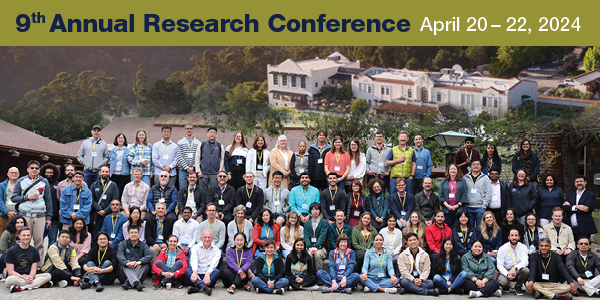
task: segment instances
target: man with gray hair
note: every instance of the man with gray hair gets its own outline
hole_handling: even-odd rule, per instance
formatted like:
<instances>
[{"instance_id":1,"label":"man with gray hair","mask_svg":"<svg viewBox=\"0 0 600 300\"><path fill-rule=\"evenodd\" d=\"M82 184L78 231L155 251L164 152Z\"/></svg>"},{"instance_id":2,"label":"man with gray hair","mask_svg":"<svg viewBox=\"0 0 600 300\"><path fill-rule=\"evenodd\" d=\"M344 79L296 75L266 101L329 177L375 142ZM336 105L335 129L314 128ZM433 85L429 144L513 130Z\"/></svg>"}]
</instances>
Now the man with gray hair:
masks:
<instances>
[{"instance_id":1,"label":"man with gray hair","mask_svg":"<svg viewBox=\"0 0 600 300\"><path fill-rule=\"evenodd\" d=\"M147 200L148 213L146 216L147 220L154 218L156 215L156 210L155 208L158 203L163 203L166 207L166 218L173 224L177 219L175 212L178 200L178 192L174 185L170 184L169 172L163 171L158 174L158 183L152 186L148 193Z\"/></svg>"},{"instance_id":2,"label":"man with gray hair","mask_svg":"<svg viewBox=\"0 0 600 300\"><path fill-rule=\"evenodd\" d=\"M8 178L0 184L0 236L5 229L5 224L12 216L16 215L15 204L11 200L14 188L16 183L19 178L19 170L15 167L11 167L8 171L7 176Z\"/></svg>"},{"instance_id":3,"label":"man with gray hair","mask_svg":"<svg viewBox=\"0 0 600 300\"><path fill-rule=\"evenodd\" d=\"M189 268L186 270L185 275L188 281L192 283L188 290L188 294L196 293L202 289L209 297L212 293L212 290L220 276L220 271L217 267L221 259L221 250L214 245L213 242L214 238L210 230L207 229L202 232L201 239L201 243L197 244L192 248L189 263Z\"/></svg>"},{"instance_id":4,"label":"man with gray hair","mask_svg":"<svg viewBox=\"0 0 600 300\"><path fill-rule=\"evenodd\" d=\"M395 185L396 178L405 178L407 189L411 189L412 185L412 180L416 171L416 162L412 161L414 149L407 144L409 136L407 131L401 130L398 135L399 145L393 147L391 151L389 151L385 162L385 167L391 167L390 174L390 194L393 194L397 192Z\"/></svg>"}]
</instances>

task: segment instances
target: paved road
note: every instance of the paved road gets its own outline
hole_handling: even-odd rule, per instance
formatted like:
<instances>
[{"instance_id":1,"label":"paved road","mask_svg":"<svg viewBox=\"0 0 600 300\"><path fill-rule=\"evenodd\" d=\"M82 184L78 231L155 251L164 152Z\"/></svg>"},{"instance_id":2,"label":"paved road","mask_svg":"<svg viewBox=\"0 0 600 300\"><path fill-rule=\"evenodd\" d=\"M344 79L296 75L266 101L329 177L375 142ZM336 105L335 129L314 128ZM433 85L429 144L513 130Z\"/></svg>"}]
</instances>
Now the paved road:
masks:
<instances>
[{"instance_id":1,"label":"paved road","mask_svg":"<svg viewBox=\"0 0 600 300\"><path fill-rule=\"evenodd\" d=\"M169 290L154 290L150 285L150 280L145 281L146 288L141 293L134 290L125 291L118 285L107 286L103 292L99 293L92 289L82 291L77 287L71 287L63 288L55 287L48 289L40 289L10 294L6 288L0 289L0 297L3 299L41 299L45 300L56 299L84 299L89 300L122 299L131 298L135 299L154 300L164 300L167 296L169 300L188 299L190 297L207 299L203 292L187 296L187 288ZM331 300L343 298L366 300L380 300L389 297L399 297L409 299L415 299L414 297L426 300L428 296L419 296L408 294L400 295L387 295L380 293L371 293L355 292L351 295L337 293L323 294L320 292L296 291L286 291L284 295L285 299L296 300ZM230 295L223 286L221 282L219 282L213 292L211 299L237 299L241 300L250 299L280 299L281 296L277 295L256 294L255 292L237 291L234 295ZM512 292L503 296L502 299L516 300L519 299L532 299L533 297L528 294L522 297L517 296ZM446 300L463 300L468 299L466 295L444 295L440 297Z\"/></svg>"}]
</instances>

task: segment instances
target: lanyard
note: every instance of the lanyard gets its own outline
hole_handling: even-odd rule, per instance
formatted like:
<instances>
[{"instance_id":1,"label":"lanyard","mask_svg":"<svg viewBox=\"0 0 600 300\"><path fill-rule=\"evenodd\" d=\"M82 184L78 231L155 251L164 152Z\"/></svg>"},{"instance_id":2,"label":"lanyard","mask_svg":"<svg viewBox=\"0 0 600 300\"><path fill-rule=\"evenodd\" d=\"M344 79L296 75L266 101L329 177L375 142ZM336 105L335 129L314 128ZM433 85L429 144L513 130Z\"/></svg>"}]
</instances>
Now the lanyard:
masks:
<instances>
[{"instance_id":1,"label":"lanyard","mask_svg":"<svg viewBox=\"0 0 600 300\"><path fill-rule=\"evenodd\" d=\"M535 236L535 232L532 231L528 229L527 231L529 236L530 242L530 244L533 244L534 242Z\"/></svg>"},{"instance_id":2,"label":"lanyard","mask_svg":"<svg viewBox=\"0 0 600 300\"><path fill-rule=\"evenodd\" d=\"M114 234L116 226L118 220L118 216L116 219L114 219L114 215L111 216L111 220L113 227L112 233L113 232Z\"/></svg>"},{"instance_id":3,"label":"lanyard","mask_svg":"<svg viewBox=\"0 0 600 300\"><path fill-rule=\"evenodd\" d=\"M513 257L513 253L511 249L509 247L509 251L513 265L516 265L517 264L518 254L519 248L517 244L517 246L516 253L514 259Z\"/></svg>"},{"instance_id":4,"label":"lanyard","mask_svg":"<svg viewBox=\"0 0 600 300\"><path fill-rule=\"evenodd\" d=\"M466 155L470 160L472 157L473 152L472 149L470 155L467 151L466 149L465 152Z\"/></svg>"},{"instance_id":5,"label":"lanyard","mask_svg":"<svg viewBox=\"0 0 600 300\"><path fill-rule=\"evenodd\" d=\"M424 154L424 148L420 148L422 149L421 152L421 156L418 156L416 153L415 156L416 156L419 163L421 162L422 157ZM418 153L419 152L417 148L415 148L415 151Z\"/></svg>"},{"instance_id":6,"label":"lanyard","mask_svg":"<svg viewBox=\"0 0 600 300\"><path fill-rule=\"evenodd\" d=\"M493 166L493 158L489 158L488 156L488 170L492 170L491 169Z\"/></svg>"},{"instance_id":7,"label":"lanyard","mask_svg":"<svg viewBox=\"0 0 600 300\"><path fill-rule=\"evenodd\" d=\"M135 183L132 188L133 190L133 196L135 196L141 185L141 183L137 185L137 190L135 187Z\"/></svg>"},{"instance_id":8,"label":"lanyard","mask_svg":"<svg viewBox=\"0 0 600 300\"><path fill-rule=\"evenodd\" d=\"M103 193L105 191L108 185L108 182L110 181L106 180L103 184L102 182L103 189Z\"/></svg>"},{"instance_id":9,"label":"lanyard","mask_svg":"<svg viewBox=\"0 0 600 300\"><path fill-rule=\"evenodd\" d=\"M241 253L241 254L242 255L238 256L238 250L235 250L236 254L236 258L238 266L239 267L241 267L241 262L243 258L243 254L244 250L242 248Z\"/></svg>"},{"instance_id":10,"label":"lanyard","mask_svg":"<svg viewBox=\"0 0 600 300\"><path fill-rule=\"evenodd\" d=\"M165 154L168 154L168 149L170 145L170 144L169 142L165 148L165 144L163 140L162 144L164 151L165 149Z\"/></svg>"},{"instance_id":11,"label":"lanyard","mask_svg":"<svg viewBox=\"0 0 600 300\"><path fill-rule=\"evenodd\" d=\"M335 161L336 159L336 163L339 167L339 162L341 158L341 154L335 153L334 152Z\"/></svg>"},{"instance_id":12,"label":"lanyard","mask_svg":"<svg viewBox=\"0 0 600 300\"><path fill-rule=\"evenodd\" d=\"M394 244L395 234L393 231L391 234L391 245L393 248ZM389 233L389 228L388 231Z\"/></svg>"},{"instance_id":13,"label":"lanyard","mask_svg":"<svg viewBox=\"0 0 600 300\"><path fill-rule=\"evenodd\" d=\"M404 210L406 197L406 193L403 198L402 196L401 196L399 192L397 194L402 205L402 210Z\"/></svg>"},{"instance_id":14,"label":"lanyard","mask_svg":"<svg viewBox=\"0 0 600 300\"><path fill-rule=\"evenodd\" d=\"M582 264L586 270L587 272L587 256L584 263L584 261L581 255L579 255L580 261L581 259Z\"/></svg>"},{"instance_id":15,"label":"lanyard","mask_svg":"<svg viewBox=\"0 0 600 300\"><path fill-rule=\"evenodd\" d=\"M451 193L453 191L457 192L456 191L455 189L457 185L456 180L453 186L452 183L449 182L449 193ZM456 198L456 195L455 196Z\"/></svg>"},{"instance_id":16,"label":"lanyard","mask_svg":"<svg viewBox=\"0 0 600 300\"><path fill-rule=\"evenodd\" d=\"M273 258L271 258L271 263L269 263L267 258L265 256L265 261L267 264L268 269L268 273L267 276L271 276L271 267L273 262Z\"/></svg>"},{"instance_id":17,"label":"lanyard","mask_svg":"<svg viewBox=\"0 0 600 300\"><path fill-rule=\"evenodd\" d=\"M207 220L207 225L209 229L209 231L210 229L213 234L216 226L216 219L215 222L213 222L213 225L212 230L210 226L210 221Z\"/></svg>"},{"instance_id":18,"label":"lanyard","mask_svg":"<svg viewBox=\"0 0 600 300\"><path fill-rule=\"evenodd\" d=\"M116 152L118 159L121 159L122 157L123 151L124 153L124 148L118 148L117 147Z\"/></svg>"},{"instance_id":19,"label":"lanyard","mask_svg":"<svg viewBox=\"0 0 600 300\"><path fill-rule=\"evenodd\" d=\"M164 190L162 189L160 190L161 196L161 198L164 198Z\"/></svg>"},{"instance_id":20,"label":"lanyard","mask_svg":"<svg viewBox=\"0 0 600 300\"><path fill-rule=\"evenodd\" d=\"M102 265L102 263L106 254L107 250L108 249L104 250L104 253L101 257L100 254L100 248L98 251L99 265Z\"/></svg>"},{"instance_id":21,"label":"lanyard","mask_svg":"<svg viewBox=\"0 0 600 300\"><path fill-rule=\"evenodd\" d=\"M260 150L260 153L257 151L258 162L262 162L263 156L263 150Z\"/></svg>"},{"instance_id":22,"label":"lanyard","mask_svg":"<svg viewBox=\"0 0 600 300\"><path fill-rule=\"evenodd\" d=\"M449 270L450 268L449 262L449 258L447 258L446 261L446 270Z\"/></svg>"},{"instance_id":23,"label":"lanyard","mask_svg":"<svg viewBox=\"0 0 600 300\"><path fill-rule=\"evenodd\" d=\"M194 143L193 144L193 139L191 143L189 142L187 138L185 139L188 146L189 150L191 150Z\"/></svg>"},{"instance_id":24,"label":"lanyard","mask_svg":"<svg viewBox=\"0 0 600 300\"><path fill-rule=\"evenodd\" d=\"M271 230L269 226L264 226L267 228L264 228L264 230L266 234L266 237L268 240Z\"/></svg>"},{"instance_id":25,"label":"lanyard","mask_svg":"<svg viewBox=\"0 0 600 300\"><path fill-rule=\"evenodd\" d=\"M213 248L211 247L207 257L206 252L207 249L204 249L204 256L206 261L208 262L208 260L211 256L212 250Z\"/></svg>"},{"instance_id":26,"label":"lanyard","mask_svg":"<svg viewBox=\"0 0 600 300\"><path fill-rule=\"evenodd\" d=\"M340 228L336 226L336 230L338 234L338 236L344 233L344 229L342 225L341 231Z\"/></svg>"},{"instance_id":27,"label":"lanyard","mask_svg":"<svg viewBox=\"0 0 600 300\"><path fill-rule=\"evenodd\" d=\"M544 269L544 274L547 274L547 268L549 265L549 263L551 259L551 255L549 255L547 264L544 266L543 260L542 262L542 266ZM541 259L543 259L543 256L541 256Z\"/></svg>"},{"instance_id":28,"label":"lanyard","mask_svg":"<svg viewBox=\"0 0 600 300\"><path fill-rule=\"evenodd\" d=\"M223 198L223 194L225 189L227 188L227 184L226 184L222 187L224 188L219 187L220 189L221 200Z\"/></svg>"},{"instance_id":29,"label":"lanyard","mask_svg":"<svg viewBox=\"0 0 600 300\"><path fill-rule=\"evenodd\" d=\"M238 232L243 232L244 230L244 221L243 222L242 220L241 229L239 224L237 224L238 230Z\"/></svg>"},{"instance_id":30,"label":"lanyard","mask_svg":"<svg viewBox=\"0 0 600 300\"><path fill-rule=\"evenodd\" d=\"M317 237L316 236L316 230L319 224L319 223L318 221L316 226L313 226L313 236ZM312 219L311 221L311 226L312 224Z\"/></svg>"},{"instance_id":31,"label":"lanyard","mask_svg":"<svg viewBox=\"0 0 600 300\"><path fill-rule=\"evenodd\" d=\"M192 222L190 220L189 222L188 220L187 225L184 229L183 227L183 235L185 236L188 229Z\"/></svg>"},{"instance_id":32,"label":"lanyard","mask_svg":"<svg viewBox=\"0 0 600 300\"><path fill-rule=\"evenodd\" d=\"M304 203L306 203L306 199L308 194L308 189L307 188L307 192L305 195L304 193L304 189L302 186L301 190L303 197Z\"/></svg>"},{"instance_id":33,"label":"lanyard","mask_svg":"<svg viewBox=\"0 0 600 300\"><path fill-rule=\"evenodd\" d=\"M80 195L81 191L81 188L77 190L76 200L76 204L79 204Z\"/></svg>"},{"instance_id":34,"label":"lanyard","mask_svg":"<svg viewBox=\"0 0 600 300\"><path fill-rule=\"evenodd\" d=\"M163 226L164 228L163 224L164 225L162 221L158 221L159 225L159 230L162 234L163 230Z\"/></svg>"},{"instance_id":35,"label":"lanyard","mask_svg":"<svg viewBox=\"0 0 600 300\"><path fill-rule=\"evenodd\" d=\"M324 146L323 148L319 148L318 150L321 158L322 158L322 154L325 149Z\"/></svg>"},{"instance_id":36,"label":"lanyard","mask_svg":"<svg viewBox=\"0 0 600 300\"><path fill-rule=\"evenodd\" d=\"M142 146L141 144L137 146L139 147L141 152L142 158L143 159L145 155L145 146Z\"/></svg>"},{"instance_id":37,"label":"lanyard","mask_svg":"<svg viewBox=\"0 0 600 300\"><path fill-rule=\"evenodd\" d=\"M336 185L335 193L332 193L330 187L329 190L330 195L332 203L333 204L334 204L334 200L336 195L337 195L337 191L338 189Z\"/></svg>"},{"instance_id":38,"label":"lanyard","mask_svg":"<svg viewBox=\"0 0 600 300\"><path fill-rule=\"evenodd\" d=\"M476 180L473 180L473 176L471 174L470 178L473 183L473 188L475 188L476 183L478 180L478 179L482 177L481 174L479 175L474 179Z\"/></svg>"},{"instance_id":39,"label":"lanyard","mask_svg":"<svg viewBox=\"0 0 600 300\"><path fill-rule=\"evenodd\" d=\"M463 237L462 236L463 242L464 243L466 243L467 239L467 235L468 231L462 231Z\"/></svg>"},{"instance_id":40,"label":"lanyard","mask_svg":"<svg viewBox=\"0 0 600 300\"><path fill-rule=\"evenodd\" d=\"M274 197L273 195L274 200L279 201L279 197L280 198L279 196L281 195L281 189L280 187L279 192L278 194L275 188L273 188L273 193Z\"/></svg>"},{"instance_id":41,"label":"lanyard","mask_svg":"<svg viewBox=\"0 0 600 300\"><path fill-rule=\"evenodd\" d=\"M354 193L353 195L352 193L352 201L356 208L357 209L358 209L360 198L360 194L356 195L356 198Z\"/></svg>"},{"instance_id":42,"label":"lanyard","mask_svg":"<svg viewBox=\"0 0 600 300\"><path fill-rule=\"evenodd\" d=\"M253 192L254 186L253 184L251 191L250 189L250 192L248 192L247 186L245 187L249 202L250 200Z\"/></svg>"},{"instance_id":43,"label":"lanyard","mask_svg":"<svg viewBox=\"0 0 600 300\"><path fill-rule=\"evenodd\" d=\"M383 272L383 263L385 260L385 248L383 254L382 252L383 260L381 260L379 259L379 255L374 249L374 252L376 256L378 262Z\"/></svg>"},{"instance_id":44,"label":"lanyard","mask_svg":"<svg viewBox=\"0 0 600 300\"><path fill-rule=\"evenodd\" d=\"M385 146L382 145L381 150L379 147L378 149L376 145L375 148L377 150L379 158L381 159L379 160L383 160L382 155L384 153L382 153Z\"/></svg>"},{"instance_id":45,"label":"lanyard","mask_svg":"<svg viewBox=\"0 0 600 300\"><path fill-rule=\"evenodd\" d=\"M303 156L301 156L300 159L301 164L300 165L302 168L303 162Z\"/></svg>"}]
</instances>

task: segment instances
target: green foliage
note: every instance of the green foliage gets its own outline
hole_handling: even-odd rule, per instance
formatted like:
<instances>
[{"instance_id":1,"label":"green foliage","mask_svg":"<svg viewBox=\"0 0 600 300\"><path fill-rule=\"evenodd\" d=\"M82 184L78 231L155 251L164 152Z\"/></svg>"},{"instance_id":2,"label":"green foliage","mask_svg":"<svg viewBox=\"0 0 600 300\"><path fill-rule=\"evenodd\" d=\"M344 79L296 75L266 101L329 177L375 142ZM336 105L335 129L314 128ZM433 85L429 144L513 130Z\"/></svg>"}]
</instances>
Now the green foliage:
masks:
<instances>
[{"instance_id":1,"label":"green foliage","mask_svg":"<svg viewBox=\"0 0 600 300\"><path fill-rule=\"evenodd\" d=\"M542 87L538 87L537 91L539 95L540 94L543 94L544 93L544 89Z\"/></svg>"},{"instance_id":2,"label":"green foliage","mask_svg":"<svg viewBox=\"0 0 600 300\"><path fill-rule=\"evenodd\" d=\"M92 125L105 123L109 122L102 115L119 116L126 111L122 100L116 91L117 80L111 77L95 76L88 70L80 73L74 83L71 74L64 72L57 74L55 79L45 86L27 93L12 112L13 122L17 125L59 142L65 143L81 139L89 136Z\"/></svg>"},{"instance_id":3,"label":"green foliage","mask_svg":"<svg viewBox=\"0 0 600 300\"><path fill-rule=\"evenodd\" d=\"M517 76L522 69L532 65L549 61L562 57L562 56L567 49L562 47L553 47L549 46L545 47L523 46L502 46L498 48L496 58L490 65L489 71L491 76L495 77L508 78Z\"/></svg>"},{"instance_id":4,"label":"green foliage","mask_svg":"<svg viewBox=\"0 0 600 300\"><path fill-rule=\"evenodd\" d=\"M329 100L336 99L345 100L349 100L353 98L352 88L351 84L347 84L343 86L338 88L337 86L327 85L329 86L323 86L320 90L324 97Z\"/></svg>"},{"instance_id":5,"label":"green foliage","mask_svg":"<svg viewBox=\"0 0 600 300\"><path fill-rule=\"evenodd\" d=\"M189 113L191 109L191 98L188 97L183 87L184 85L182 81L175 81L171 82L164 80L159 80L153 83L151 88L140 91L140 96L137 101L137 105L140 116L147 117L158 116L163 113L170 114L178 114Z\"/></svg>"},{"instance_id":6,"label":"green foliage","mask_svg":"<svg viewBox=\"0 0 600 300\"><path fill-rule=\"evenodd\" d=\"M600 48L597 46L593 47L588 48L585 54L583 61L586 73L594 70L600 68Z\"/></svg>"},{"instance_id":7,"label":"green foliage","mask_svg":"<svg viewBox=\"0 0 600 300\"><path fill-rule=\"evenodd\" d=\"M567 98L573 98L590 99L594 95L590 92L582 93L579 90L572 87L567 87L565 88L552 88L547 91L547 94L551 96Z\"/></svg>"},{"instance_id":8,"label":"green foliage","mask_svg":"<svg viewBox=\"0 0 600 300\"><path fill-rule=\"evenodd\" d=\"M227 101L226 97L227 87L220 81L209 81L197 87L192 96L196 99L192 104L192 112L209 112L214 111L216 106L221 103Z\"/></svg>"}]
</instances>

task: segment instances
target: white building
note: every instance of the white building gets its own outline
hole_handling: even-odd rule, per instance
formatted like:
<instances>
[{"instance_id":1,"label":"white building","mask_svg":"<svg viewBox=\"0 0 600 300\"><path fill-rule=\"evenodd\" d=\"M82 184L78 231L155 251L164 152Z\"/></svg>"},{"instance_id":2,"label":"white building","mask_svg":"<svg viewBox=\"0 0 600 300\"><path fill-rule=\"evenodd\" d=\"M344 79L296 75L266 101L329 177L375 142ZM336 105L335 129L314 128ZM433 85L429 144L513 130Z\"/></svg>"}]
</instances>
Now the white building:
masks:
<instances>
[{"instance_id":1,"label":"white building","mask_svg":"<svg viewBox=\"0 0 600 300\"><path fill-rule=\"evenodd\" d=\"M335 52L324 59L318 58L296 62L290 59L288 59L278 65L267 65L268 79L269 106L294 107L296 102L301 99L308 100L308 105L314 100L319 100L321 87L328 85L341 85L352 83L352 76L360 72L360 62L354 62L350 61L344 56L337 52Z\"/></svg>"},{"instance_id":2,"label":"white building","mask_svg":"<svg viewBox=\"0 0 600 300\"><path fill-rule=\"evenodd\" d=\"M521 105L524 99L537 99L537 83L530 81L515 78L507 79L484 77L477 75L468 75L458 64L451 68L446 68L438 72L415 71L407 69L396 69L372 67L353 77L352 82L353 97L367 100L373 107L383 103L399 103L407 105L414 105L437 108L449 106L455 109L463 109L475 114L485 110L496 116L502 116L509 107Z\"/></svg>"},{"instance_id":3,"label":"white building","mask_svg":"<svg viewBox=\"0 0 600 300\"><path fill-rule=\"evenodd\" d=\"M573 87L577 89L583 93L587 92L589 86L595 86L600 84L600 68L579 75L572 78L572 83ZM595 92L594 99L598 99L598 96Z\"/></svg>"}]
</instances>

